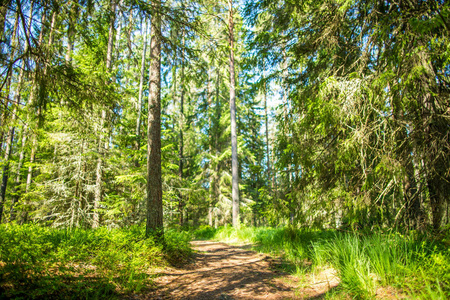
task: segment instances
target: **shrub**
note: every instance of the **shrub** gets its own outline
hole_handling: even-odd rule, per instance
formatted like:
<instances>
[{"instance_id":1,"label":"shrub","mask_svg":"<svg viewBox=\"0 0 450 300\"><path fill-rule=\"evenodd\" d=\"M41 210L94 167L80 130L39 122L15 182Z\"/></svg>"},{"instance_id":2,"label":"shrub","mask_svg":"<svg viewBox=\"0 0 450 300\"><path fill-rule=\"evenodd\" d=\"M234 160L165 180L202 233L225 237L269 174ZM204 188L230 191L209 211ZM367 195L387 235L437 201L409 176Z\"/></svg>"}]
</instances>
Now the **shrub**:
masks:
<instances>
[{"instance_id":1,"label":"shrub","mask_svg":"<svg viewBox=\"0 0 450 300\"><path fill-rule=\"evenodd\" d=\"M153 240L145 238L143 226L135 226L125 229L114 229L100 228L93 230L76 229L70 230L43 227L31 225L8 225L0 225L0 273L1 279L0 294L7 298L18 298L23 297L35 299L44 298L112 298L122 293L139 292L152 284L151 277L152 268L163 265L167 262L179 261L188 257L191 252L189 245L189 235L168 230L166 234L166 248L155 244Z\"/></svg>"}]
</instances>

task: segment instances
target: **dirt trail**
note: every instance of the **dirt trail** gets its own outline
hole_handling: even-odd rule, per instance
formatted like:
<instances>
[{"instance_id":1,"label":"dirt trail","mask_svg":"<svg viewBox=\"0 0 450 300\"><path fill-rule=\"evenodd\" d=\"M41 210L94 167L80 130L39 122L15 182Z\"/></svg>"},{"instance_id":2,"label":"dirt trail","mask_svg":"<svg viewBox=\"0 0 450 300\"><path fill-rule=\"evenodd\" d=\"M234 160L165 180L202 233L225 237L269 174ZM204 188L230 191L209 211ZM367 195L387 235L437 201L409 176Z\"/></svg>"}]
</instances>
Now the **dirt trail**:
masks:
<instances>
[{"instance_id":1,"label":"dirt trail","mask_svg":"<svg viewBox=\"0 0 450 300\"><path fill-rule=\"evenodd\" d=\"M196 251L194 263L187 265L180 269L169 269L161 276L155 279L157 290L147 299L268 299L302 299L307 297L296 294L294 286L298 286L295 278L273 268L276 261L262 254L249 250L250 246L237 247L218 242L204 241L195 241L191 243Z\"/></svg>"}]
</instances>

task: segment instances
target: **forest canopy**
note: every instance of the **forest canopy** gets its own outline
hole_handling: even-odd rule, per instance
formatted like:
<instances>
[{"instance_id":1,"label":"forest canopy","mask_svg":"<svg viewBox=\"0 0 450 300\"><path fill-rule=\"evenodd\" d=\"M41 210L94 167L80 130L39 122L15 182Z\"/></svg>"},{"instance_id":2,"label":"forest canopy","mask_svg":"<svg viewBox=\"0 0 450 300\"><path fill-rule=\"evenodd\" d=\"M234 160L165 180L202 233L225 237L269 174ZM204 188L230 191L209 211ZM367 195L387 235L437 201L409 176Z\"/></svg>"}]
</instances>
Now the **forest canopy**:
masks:
<instances>
[{"instance_id":1,"label":"forest canopy","mask_svg":"<svg viewBox=\"0 0 450 300\"><path fill-rule=\"evenodd\" d=\"M358 1L354 0L284 1L260 0L218 1L54 0L5 0L0 7L0 69L1 117L0 140L2 180L0 191L0 219L2 223L34 223L65 228L123 227L147 223L147 233L162 236L163 227L186 227L233 225L291 225L296 227L357 229L394 228L437 231L448 228L450 204L450 101L450 7L447 1Z\"/></svg>"}]
</instances>

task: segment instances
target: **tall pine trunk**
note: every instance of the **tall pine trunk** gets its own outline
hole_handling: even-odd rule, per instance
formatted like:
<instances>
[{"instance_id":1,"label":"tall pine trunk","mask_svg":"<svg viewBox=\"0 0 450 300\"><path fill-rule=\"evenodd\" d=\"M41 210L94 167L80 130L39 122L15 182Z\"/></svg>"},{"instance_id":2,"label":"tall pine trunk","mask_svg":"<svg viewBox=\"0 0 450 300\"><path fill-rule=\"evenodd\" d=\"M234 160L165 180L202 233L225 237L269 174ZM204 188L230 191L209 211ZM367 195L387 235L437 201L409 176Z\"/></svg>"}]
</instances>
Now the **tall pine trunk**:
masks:
<instances>
[{"instance_id":1,"label":"tall pine trunk","mask_svg":"<svg viewBox=\"0 0 450 300\"><path fill-rule=\"evenodd\" d=\"M239 176L238 166L237 143L236 106L236 101L235 88L236 84L235 82L234 39L234 32L233 9L233 4L232 0L229 0L229 39L230 51L229 62L230 84L230 102L231 124L231 137L232 159L232 223L234 227L239 227L239 182L238 184Z\"/></svg>"},{"instance_id":2,"label":"tall pine trunk","mask_svg":"<svg viewBox=\"0 0 450 300\"><path fill-rule=\"evenodd\" d=\"M5 153L4 164L2 172L2 180L0 190L0 224L1 224L3 213L3 209L5 201L6 190L8 178L9 170L9 161L12 149L12 145L14 136L15 127L11 125L8 135L7 143Z\"/></svg>"},{"instance_id":3,"label":"tall pine trunk","mask_svg":"<svg viewBox=\"0 0 450 300\"><path fill-rule=\"evenodd\" d=\"M153 2L154 8L154 14L151 20L150 71L148 107L148 131L147 172L147 211L146 236L154 236L159 243L164 242L163 219L161 159L161 64L161 2L157 0Z\"/></svg>"},{"instance_id":4,"label":"tall pine trunk","mask_svg":"<svg viewBox=\"0 0 450 300\"><path fill-rule=\"evenodd\" d=\"M12 202L10 210L10 221L15 220L15 205L17 204L19 197L19 187L21 179L21 169L23 164L25 153L25 149L27 137L27 125L22 126L22 136L21 147L17 169L14 187L14 192L12 198ZM25 60L22 60L16 92L14 101L16 105L16 109L19 104L21 99L21 91L23 83L23 79L25 67ZM27 36L31 35L30 34L32 22L31 16L29 19L28 26L25 30L27 31ZM29 15L32 16L34 7L34 2L32 2L30 6ZM27 44L25 45L25 54L28 50L29 45ZM40 38L41 42L42 40L41 36ZM28 102L28 106L30 102Z\"/></svg>"},{"instance_id":5,"label":"tall pine trunk","mask_svg":"<svg viewBox=\"0 0 450 300\"><path fill-rule=\"evenodd\" d=\"M185 80L184 76L185 68L185 60L184 53L182 53L181 72L180 85L181 89L180 100L180 105L179 128L179 174L180 186L183 187L183 175L184 177L183 171L184 149L184 138L183 134L184 128L184 104L185 86L184 88ZM183 195L180 188L179 195L179 206L180 226L183 226L185 222L183 218L184 208L184 202ZM184 32L183 34L183 47L184 45Z\"/></svg>"},{"instance_id":6,"label":"tall pine trunk","mask_svg":"<svg viewBox=\"0 0 450 300\"><path fill-rule=\"evenodd\" d=\"M11 51L9 56L9 66L7 66L6 79L6 85L4 93L0 94L4 100L5 100L2 106L3 110L0 123L0 126L4 126L7 122L8 116L8 110L10 102L10 91L12 79L13 71L13 65L10 63L14 60L15 50L17 47L17 43L16 36L18 25L19 17L19 13L16 13L15 21L14 26L13 32L11 40ZM4 133L3 128L0 128L1 132L0 133L0 149L4 148L3 147Z\"/></svg>"},{"instance_id":7,"label":"tall pine trunk","mask_svg":"<svg viewBox=\"0 0 450 300\"><path fill-rule=\"evenodd\" d=\"M208 223L212 228L213 224L214 202L214 175L213 168L214 170L213 157L214 157L213 150L214 136L212 128L213 128L212 111L212 78L211 74L212 70L211 67L208 71L207 92L207 97L208 109L210 111L208 119L209 127L209 152L210 156L209 169L209 194L208 217Z\"/></svg>"},{"instance_id":8,"label":"tall pine trunk","mask_svg":"<svg viewBox=\"0 0 450 300\"><path fill-rule=\"evenodd\" d=\"M144 21L144 31L143 33L144 37L143 42L143 46L141 62L140 77L139 92L137 108L136 133L135 148L137 152L140 148L141 125L141 116L143 97L143 89L144 79L145 65L147 46L147 19L145 16ZM137 157L135 160L135 166L139 168L139 161Z\"/></svg>"},{"instance_id":9,"label":"tall pine trunk","mask_svg":"<svg viewBox=\"0 0 450 300\"><path fill-rule=\"evenodd\" d=\"M106 150L108 147L108 139L106 130L107 122L107 112L105 108L103 108L101 113L100 128L100 134L98 144L98 154L96 170L96 182L94 195L93 216L93 220L92 227L95 228L99 227L100 223L99 206L102 200L103 192L102 186L103 182L103 161ZM106 59L106 68L109 73L112 67L112 61L113 43L114 31L115 17L116 5L115 0L111 0L110 5L110 19L108 37L108 41ZM109 82L106 83L108 86Z\"/></svg>"},{"instance_id":10,"label":"tall pine trunk","mask_svg":"<svg viewBox=\"0 0 450 300\"><path fill-rule=\"evenodd\" d=\"M27 178L26 185L26 192L30 191L32 179L33 171L33 165L35 162L38 145L38 132L42 125L43 121L43 108L41 103L37 103L37 124L33 133L32 137L32 141L30 159L30 164L28 168ZM56 10L52 14L51 25L49 34L48 45L48 49L49 51L53 43L53 34L56 21ZM31 92L29 102L30 105L34 105L36 101L36 95L38 91L38 73L37 75L38 70L36 70L35 79L34 77L35 82L33 90ZM45 78L48 71L48 66L45 62L43 69L43 76L44 80L40 84L39 89L42 90L38 92L42 95L45 93L46 86ZM39 40L39 45L42 45L43 39L43 34L44 30L41 29ZM27 212L24 212L23 221L27 222ZM44 11L42 19L43 20L42 24L44 24L45 18L45 11ZM39 64L37 62L37 67ZM31 119L29 115L29 119Z\"/></svg>"},{"instance_id":11,"label":"tall pine trunk","mask_svg":"<svg viewBox=\"0 0 450 300\"><path fill-rule=\"evenodd\" d=\"M220 132L219 130L220 126L221 113L220 94L220 68L218 67L216 68L217 72L215 102L215 114L216 120L215 126L213 131L214 139L214 153L217 159L221 151ZM215 165L215 169L213 181L214 185L213 186L213 194L215 201L218 201L219 197L220 167L219 160ZM215 214L215 218L214 225L217 229L219 221L218 218L218 214Z\"/></svg>"}]
</instances>

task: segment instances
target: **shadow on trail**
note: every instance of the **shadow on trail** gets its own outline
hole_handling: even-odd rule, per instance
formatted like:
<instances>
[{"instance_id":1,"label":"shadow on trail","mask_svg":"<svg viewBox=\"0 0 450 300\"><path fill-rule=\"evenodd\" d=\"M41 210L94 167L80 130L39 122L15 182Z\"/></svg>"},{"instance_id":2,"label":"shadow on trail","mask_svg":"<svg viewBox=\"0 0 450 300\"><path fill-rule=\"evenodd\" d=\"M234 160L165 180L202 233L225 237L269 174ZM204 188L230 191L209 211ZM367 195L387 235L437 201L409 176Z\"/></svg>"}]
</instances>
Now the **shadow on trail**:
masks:
<instances>
[{"instance_id":1,"label":"shadow on trail","mask_svg":"<svg viewBox=\"0 0 450 300\"><path fill-rule=\"evenodd\" d=\"M165 282L158 285L158 290L163 292L151 299L274 299L286 299L277 295L289 293L293 295L293 291L288 287L278 284L276 285L272 283L272 279L286 275L284 272L275 272L269 267L271 262L263 255L258 254L253 251L247 250L242 247L232 246L220 243L202 242L197 242L196 247L197 251L195 259L196 263L187 266L172 273L159 274L165 278ZM251 245L244 248L250 249Z\"/></svg>"}]
</instances>

